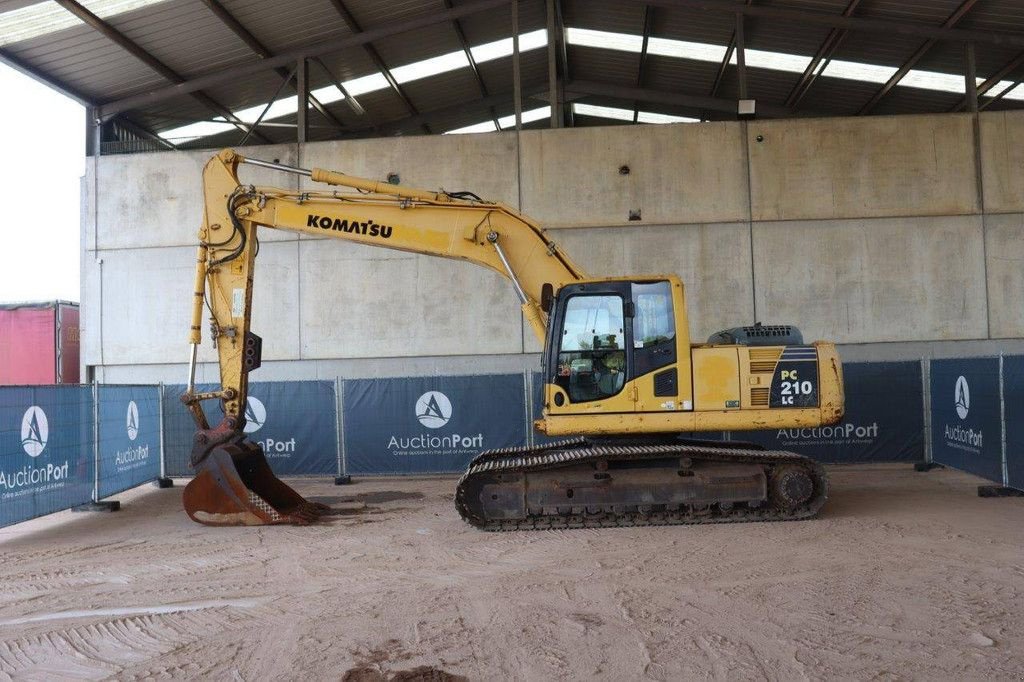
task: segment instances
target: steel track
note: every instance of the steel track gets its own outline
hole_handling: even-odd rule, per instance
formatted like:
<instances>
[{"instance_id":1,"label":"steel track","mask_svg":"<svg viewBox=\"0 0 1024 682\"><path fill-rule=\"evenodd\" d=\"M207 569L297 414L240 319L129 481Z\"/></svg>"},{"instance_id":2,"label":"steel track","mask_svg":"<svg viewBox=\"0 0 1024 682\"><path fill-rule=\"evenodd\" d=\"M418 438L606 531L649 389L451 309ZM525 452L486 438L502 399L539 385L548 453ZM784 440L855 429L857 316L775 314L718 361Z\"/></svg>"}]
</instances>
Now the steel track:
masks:
<instances>
[{"instance_id":1,"label":"steel track","mask_svg":"<svg viewBox=\"0 0 1024 682\"><path fill-rule=\"evenodd\" d=\"M801 520L813 517L826 502L828 489L827 475L821 465L808 458L790 452L667 443L663 441L645 442L641 439L632 439L621 444L578 438L534 447L508 448L483 452L472 461L458 484L455 499L456 506L463 519L475 527L488 531L533 530L569 528L620 527L651 525L695 524ZM769 476L781 464L799 466L808 472L814 484L813 494L806 502L793 508L785 508L768 501L756 508L744 504L724 505L651 505L605 506L593 512L590 508L577 513L531 515L524 519L508 520L487 519L479 504L468 498L469 485L477 476L501 474L527 474L605 460L621 461L626 460L661 459L675 457L718 463L750 463L762 465Z\"/></svg>"}]
</instances>

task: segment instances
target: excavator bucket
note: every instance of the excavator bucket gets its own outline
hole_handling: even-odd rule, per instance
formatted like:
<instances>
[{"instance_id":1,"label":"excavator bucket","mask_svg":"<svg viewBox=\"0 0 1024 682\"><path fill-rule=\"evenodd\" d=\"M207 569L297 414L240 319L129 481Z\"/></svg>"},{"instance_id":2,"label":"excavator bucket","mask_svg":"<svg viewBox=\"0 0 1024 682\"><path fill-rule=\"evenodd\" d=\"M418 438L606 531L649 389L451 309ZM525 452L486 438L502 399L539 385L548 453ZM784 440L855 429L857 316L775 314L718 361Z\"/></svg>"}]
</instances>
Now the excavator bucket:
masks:
<instances>
[{"instance_id":1,"label":"excavator bucket","mask_svg":"<svg viewBox=\"0 0 1024 682\"><path fill-rule=\"evenodd\" d=\"M204 525L223 526L286 524L307 525L332 512L330 507L307 500L278 478L272 471L261 448L227 425L223 424L214 429L200 431L196 434L191 458L196 477L184 489L183 501L186 512L191 519Z\"/></svg>"}]
</instances>

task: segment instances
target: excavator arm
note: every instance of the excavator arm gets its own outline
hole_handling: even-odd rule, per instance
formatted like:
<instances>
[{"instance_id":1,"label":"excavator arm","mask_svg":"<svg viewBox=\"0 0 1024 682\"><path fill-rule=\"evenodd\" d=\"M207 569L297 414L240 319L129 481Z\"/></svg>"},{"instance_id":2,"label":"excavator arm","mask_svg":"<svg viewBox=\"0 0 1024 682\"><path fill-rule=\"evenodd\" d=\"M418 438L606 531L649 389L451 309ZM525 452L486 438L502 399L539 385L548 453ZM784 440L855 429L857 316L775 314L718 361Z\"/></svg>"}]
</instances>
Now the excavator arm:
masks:
<instances>
[{"instance_id":1,"label":"excavator arm","mask_svg":"<svg viewBox=\"0 0 1024 682\"><path fill-rule=\"evenodd\" d=\"M212 525L228 525L310 521L325 510L302 499L272 474L259 447L243 438L249 372L260 365L261 339L250 330L255 261L259 228L277 229L422 254L469 261L491 269L509 279L521 303L524 316L542 343L546 332L546 300L564 285L585 278L582 272L534 222L503 203L485 201L469 193L432 192L393 185L321 169L307 170L243 157L232 150L223 150L209 161L203 172L204 218L200 230L189 340L191 345L188 387L182 398L199 427L190 460L198 474L185 493L186 509L195 520ZM314 181L348 191L302 191L240 184L237 166L246 163L310 177ZM209 311L209 332L217 350L220 370L220 390L201 394L195 390L195 371L204 307ZM212 429L201 407L202 400L220 400L224 420Z\"/></svg>"}]
</instances>

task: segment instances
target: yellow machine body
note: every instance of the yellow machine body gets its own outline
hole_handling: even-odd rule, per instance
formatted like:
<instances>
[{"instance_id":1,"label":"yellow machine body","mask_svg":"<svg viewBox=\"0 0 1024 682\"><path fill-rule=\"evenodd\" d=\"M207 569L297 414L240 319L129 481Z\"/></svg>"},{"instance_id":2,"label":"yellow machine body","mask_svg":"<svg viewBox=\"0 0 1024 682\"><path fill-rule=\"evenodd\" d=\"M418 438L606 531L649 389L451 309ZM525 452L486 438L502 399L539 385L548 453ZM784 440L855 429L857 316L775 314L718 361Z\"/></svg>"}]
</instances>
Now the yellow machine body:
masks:
<instances>
[{"instance_id":1,"label":"yellow machine body","mask_svg":"<svg viewBox=\"0 0 1024 682\"><path fill-rule=\"evenodd\" d=\"M539 431L551 436L583 434L628 434L778 429L820 426L837 423L843 416L844 398L841 364L834 343L819 341L806 347L691 344L683 283L674 275L652 276L580 281L583 285L600 286L608 282L669 282L672 299L675 361L623 382L622 389L607 398L573 402L564 387L547 381L544 392L544 417L534 424ZM814 405L788 405L782 401L809 385L813 389ZM655 377L665 372L675 372L677 379L667 390L658 390ZM784 361L787 355L800 356L799 365ZM771 406L773 384L776 388L777 406Z\"/></svg>"}]
</instances>

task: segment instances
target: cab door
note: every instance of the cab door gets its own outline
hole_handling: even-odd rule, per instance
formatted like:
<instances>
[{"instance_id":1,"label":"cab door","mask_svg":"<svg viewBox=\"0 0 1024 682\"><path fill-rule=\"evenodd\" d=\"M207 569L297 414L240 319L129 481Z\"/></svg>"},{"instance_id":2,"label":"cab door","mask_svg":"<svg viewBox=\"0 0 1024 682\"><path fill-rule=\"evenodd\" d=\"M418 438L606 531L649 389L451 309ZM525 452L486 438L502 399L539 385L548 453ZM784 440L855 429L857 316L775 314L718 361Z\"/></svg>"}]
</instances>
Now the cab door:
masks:
<instances>
[{"instance_id":1,"label":"cab door","mask_svg":"<svg viewBox=\"0 0 1024 682\"><path fill-rule=\"evenodd\" d=\"M632 302L631 337L632 371L630 378L636 389L636 410L651 412L689 409L680 397L681 379L687 378L681 375L679 364L679 341L672 287L669 281L633 282L631 288Z\"/></svg>"},{"instance_id":2,"label":"cab door","mask_svg":"<svg viewBox=\"0 0 1024 682\"><path fill-rule=\"evenodd\" d=\"M602 412L631 412L635 410L636 394L628 384L632 364L630 348L632 344L631 327L632 303L628 282L609 282L597 284L570 285L560 292L546 356L546 381L548 388L545 401L550 411L565 413Z\"/></svg>"}]
</instances>

